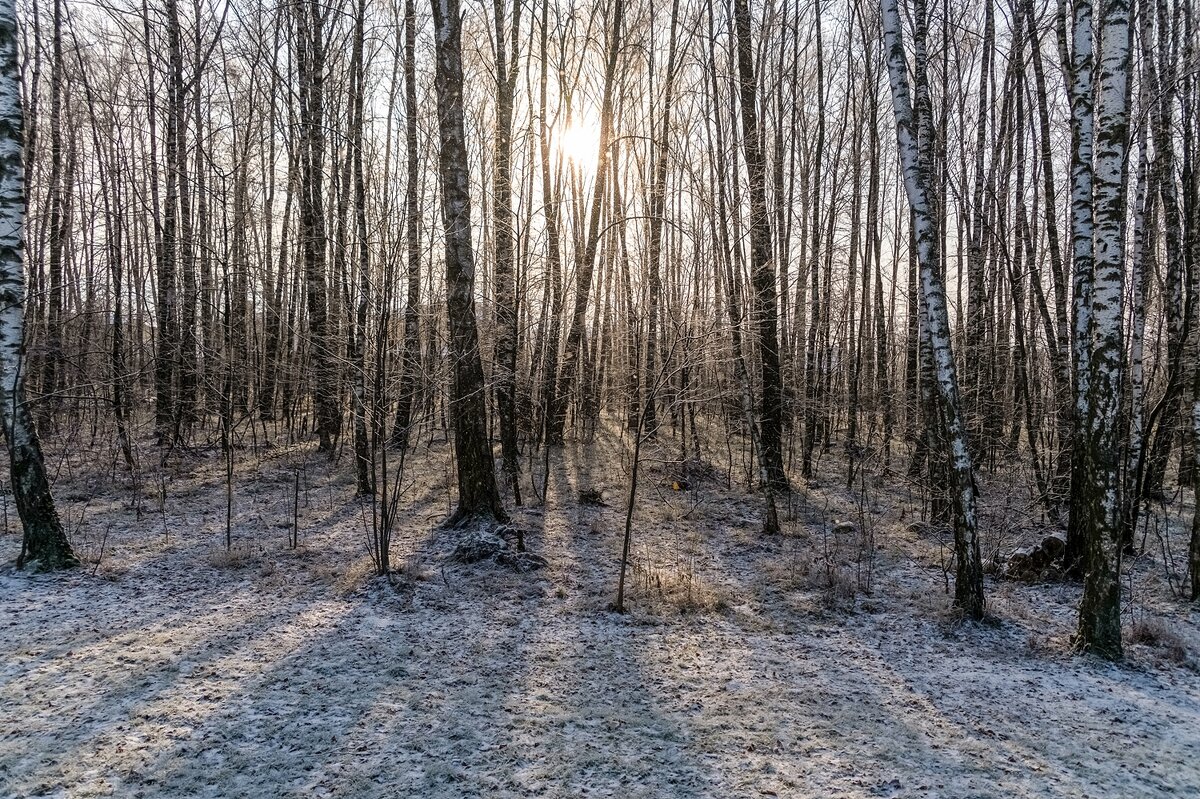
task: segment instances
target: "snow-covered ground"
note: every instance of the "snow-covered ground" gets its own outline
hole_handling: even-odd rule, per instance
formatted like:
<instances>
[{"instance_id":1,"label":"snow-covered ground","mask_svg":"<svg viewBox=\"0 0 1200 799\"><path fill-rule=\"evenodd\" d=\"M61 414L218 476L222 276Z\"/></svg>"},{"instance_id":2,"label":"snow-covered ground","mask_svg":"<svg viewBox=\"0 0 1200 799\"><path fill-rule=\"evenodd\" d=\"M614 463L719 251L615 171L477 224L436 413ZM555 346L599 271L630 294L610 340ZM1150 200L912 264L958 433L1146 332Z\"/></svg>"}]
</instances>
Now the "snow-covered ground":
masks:
<instances>
[{"instance_id":1,"label":"snow-covered ground","mask_svg":"<svg viewBox=\"0 0 1200 799\"><path fill-rule=\"evenodd\" d=\"M87 567L62 577L0 572L0 796L683 797L1200 797L1200 697L1194 613L1171 596L1157 560L1135 563L1128 621L1158 634L1159 645L1130 643L1128 663L1115 666L1069 655L1076 586L988 581L992 624L962 624L950 612L937 534L909 526L920 505L895 477L868 482L867 489L805 488L787 508L787 535L768 541L756 535L757 499L724 487L724 473L687 474L687 490L674 491L678 473L651 462L634 524L631 613L613 614L627 464L616 441L579 447L552 461L549 500L514 513L550 567L524 576L493 565L448 563L455 534L433 528L447 510L447 446L417 455L393 554L402 571L391 581L371 579L364 520L345 462L331 469L305 450L280 448L260 457L239 452L232 555L225 555L223 460L189 455L165 483L143 478L140 522L124 489L76 462L60 476L57 493ZM302 469L298 550L288 548L297 468ZM20 537L0 537L0 559L12 563ZM579 491L602 490L605 504L579 504ZM1015 523L996 547L1010 549L1022 532ZM850 519L863 529L833 533L835 519Z\"/></svg>"}]
</instances>

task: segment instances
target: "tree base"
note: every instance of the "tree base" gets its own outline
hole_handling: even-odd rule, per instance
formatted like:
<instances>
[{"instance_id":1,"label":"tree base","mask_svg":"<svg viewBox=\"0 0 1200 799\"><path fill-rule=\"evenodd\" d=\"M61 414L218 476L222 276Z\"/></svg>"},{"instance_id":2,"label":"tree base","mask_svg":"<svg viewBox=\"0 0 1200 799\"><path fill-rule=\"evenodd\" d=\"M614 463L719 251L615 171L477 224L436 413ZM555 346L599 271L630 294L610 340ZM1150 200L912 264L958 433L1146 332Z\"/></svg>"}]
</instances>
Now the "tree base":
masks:
<instances>
[{"instance_id":1,"label":"tree base","mask_svg":"<svg viewBox=\"0 0 1200 799\"><path fill-rule=\"evenodd\" d=\"M546 559L525 550L523 531L505 524L479 526L467 533L456 546L451 555L453 561L467 564L489 561L521 573L527 573L549 565Z\"/></svg>"}]
</instances>

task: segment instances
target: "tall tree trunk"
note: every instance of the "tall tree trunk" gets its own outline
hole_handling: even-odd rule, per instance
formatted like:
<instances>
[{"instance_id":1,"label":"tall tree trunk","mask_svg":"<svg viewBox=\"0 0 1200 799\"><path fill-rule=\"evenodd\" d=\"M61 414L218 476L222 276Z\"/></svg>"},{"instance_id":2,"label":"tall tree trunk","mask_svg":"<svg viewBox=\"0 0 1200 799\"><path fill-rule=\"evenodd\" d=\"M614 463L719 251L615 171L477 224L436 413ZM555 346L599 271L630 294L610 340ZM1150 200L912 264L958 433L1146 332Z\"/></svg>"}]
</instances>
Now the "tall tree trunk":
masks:
<instances>
[{"instance_id":1,"label":"tall tree trunk","mask_svg":"<svg viewBox=\"0 0 1200 799\"><path fill-rule=\"evenodd\" d=\"M324 6L315 0L306 0L297 5L297 59L299 80L301 172L300 230L307 306L311 370L310 386L320 451L333 455L341 424L337 393L337 371L329 328L326 255L327 249L324 178L325 160L324 82L326 73L324 29L327 13Z\"/></svg>"},{"instance_id":2,"label":"tall tree trunk","mask_svg":"<svg viewBox=\"0 0 1200 799\"><path fill-rule=\"evenodd\" d=\"M415 65L416 12L413 0L405 0L404 42L405 128L406 167L405 200L405 216L406 295L404 309L404 333L400 388L396 416L391 439L391 445L402 451L408 446L413 406L419 387L420 373L419 309L420 303L420 225L421 215L418 200L418 153L416 115L417 110Z\"/></svg>"},{"instance_id":3,"label":"tall tree trunk","mask_svg":"<svg viewBox=\"0 0 1200 799\"><path fill-rule=\"evenodd\" d=\"M485 388L476 320L474 290L475 268L472 240L469 164L465 138L460 0L435 0L433 5L436 43L435 80L441 146L439 156L442 190L442 211L444 224L448 320L452 358L451 422L454 427L459 503L448 523L459 524L477 520L492 521L505 519L494 474L494 463L486 426Z\"/></svg>"},{"instance_id":4,"label":"tall tree trunk","mask_svg":"<svg viewBox=\"0 0 1200 799\"><path fill-rule=\"evenodd\" d=\"M648 293L645 367L643 371L648 400L643 411L643 430L646 437L653 437L658 429L657 398L649 399L658 372L659 324L662 296L661 266L663 243L663 219L665 212L665 187L669 148L670 122L675 80L676 37L679 0L673 0L669 29L668 58L664 83L659 137L651 136L651 178L648 201L648 239L647 243Z\"/></svg>"},{"instance_id":5,"label":"tall tree trunk","mask_svg":"<svg viewBox=\"0 0 1200 799\"><path fill-rule=\"evenodd\" d=\"M1077 645L1083 650L1114 660L1122 655L1120 615L1121 453L1120 399L1124 365L1124 277L1125 168L1128 128L1128 74L1130 58L1129 0L1104 0L1099 24L1098 103L1095 138L1096 156L1094 172L1094 275L1091 290L1091 321L1087 423L1087 491L1073 495L1076 501L1072 515L1081 514L1085 520L1083 596L1080 605Z\"/></svg>"},{"instance_id":6,"label":"tall tree trunk","mask_svg":"<svg viewBox=\"0 0 1200 799\"><path fill-rule=\"evenodd\" d=\"M24 140L19 68L17 55L18 41L15 3L0 2L0 417L10 456L10 479L24 534L17 567L46 571L78 565L55 508L37 432L26 401L24 380L25 286L24 252L25 196L23 154Z\"/></svg>"},{"instance_id":7,"label":"tall tree trunk","mask_svg":"<svg viewBox=\"0 0 1200 799\"><path fill-rule=\"evenodd\" d=\"M505 22L505 0L494 0L496 105L495 152L493 167L493 209L495 220L495 289L496 339L495 346L496 402L499 421L503 466L515 505L521 505L518 429L516 414L516 384L518 351L517 308L514 261L515 234L512 199L512 122L515 90L518 74L522 2L513 2L511 32L506 43Z\"/></svg>"},{"instance_id":8,"label":"tall tree trunk","mask_svg":"<svg viewBox=\"0 0 1200 799\"><path fill-rule=\"evenodd\" d=\"M357 491L361 496L375 493L374 459L371 454L368 433L367 326L371 295L370 267L363 148L365 77L364 52L366 0L358 0L356 11L352 63L351 122L349 141L352 153L355 235L357 250L358 295L352 337L353 344L352 361L354 372L352 384L355 470ZM386 565L388 553L381 551L380 557Z\"/></svg>"},{"instance_id":9,"label":"tall tree trunk","mask_svg":"<svg viewBox=\"0 0 1200 799\"><path fill-rule=\"evenodd\" d=\"M819 428L823 421L820 410L821 398L821 382L819 336L824 309L822 304L821 283L821 210L826 210L832 220L832 209L825 209L821 202L823 157L826 146L826 107L824 77L823 40L819 7L815 15L813 34L816 40L817 137L813 155L811 201L811 251L809 256L808 271L811 276L811 317L807 334L805 361L805 418L801 470L802 476L807 479L813 477L813 457L818 442Z\"/></svg>"},{"instance_id":10,"label":"tall tree trunk","mask_svg":"<svg viewBox=\"0 0 1200 799\"><path fill-rule=\"evenodd\" d=\"M543 0L540 22L539 47L539 149L540 183L545 217L547 276L545 292L548 318L548 330L544 333L541 400L541 432L544 444L549 445L551 441L557 404L556 396L563 299L562 258L560 247L559 202L552 177L548 99L548 23L550 0ZM631 404L633 417L636 421L636 399Z\"/></svg>"},{"instance_id":11,"label":"tall tree trunk","mask_svg":"<svg viewBox=\"0 0 1200 799\"><path fill-rule=\"evenodd\" d=\"M991 203L984 200L993 196L995 189L992 179L995 174L995 163L985 169L985 153L988 148L988 123L995 97L989 102L989 89L994 83L992 64L995 45L994 0L984 0L984 28L981 42L982 56L979 79L979 89L974 164L974 175L967 263L967 306L965 335L964 408L966 425L977 453L984 450L984 417L986 413L984 397L988 392L988 362L991 353L988 340L987 319L989 297L986 283L987 255L992 248L984 245L992 236L991 230L985 235L985 224Z\"/></svg>"},{"instance_id":12,"label":"tall tree trunk","mask_svg":"<svg viewBox=\"0 0 1200 799\"><path fill-rule=\"evenodd\" d=\"M910 97L907 62L904 50L898 0L882 0L882 20L904 182L915 223L922 296L925 304L926 337L935 368L935 384L938 412L948 448L954 515L956 566L955 604L972 618L979 619L984 615L983 579L977 530L975 487L972 462L960 409L945 293L939 268L937 223L931 212L930 187L932 176L921 166L924 159L918 149L933 147L927 121L916 124ZM916 0L914 12L916 36L915 72L918 96L924 91L926 18L924 0Z\"/></svg>"},{"instance_id":13,"label":"tall tree trunk","mask_svg":"<svg viewBox=\"0 0 1200 799\"><path fill-rule=\"evenodd\" d=\"M760 432L762 452L767 464L767 476L772 489L787 491L789 487L782 460L782 425L783 409L782 378L777 329L778 321L776 271L772 259L770 221L765 195L766 175L757 110L757 82L754 61L748 0L733 0L737 44L738 84L749 192L751 277L754 291L754 324L759 346L761 367Z\"/></svg>"},{"instance_id":14,"label":"tall tree trunk","mask_svg":"<svg viewBox=\"0 0 1200 799\"><path fill-rule=\"evenodd\" d=\"M1055 412L1058 434L1058 450L1049 502L1056 508L1066 499L1070 477L1070 441L1072 433L1073 404L1068 356L1070 349L1070 330L1067 283L1058 226L1059 209L1056 198L1048 93L1032 0L1026 0L1025 17L1031 42L1035 90L1038 114L1038 141L1043 183L1043 197L1044 221L1054 294L1054 318L1052 324L1046 314L1047 347L1054 379ZM1036 272L1031 273L1036 291L1041 296L1040 279ZM1048 312L1048 305L1042 295L1038 304Z\"/></svg>"},{"instance_id":15,"label":"tall tree trunk","mask_svg":"<svg viewBox=\"0 0 1200 799\"><path fill-rule=\"evenodd\" d=\"M52 23L52 50L50 88L50 159L48 197L49 211L48 229L46 342L40 391L44 396L38 417L45 423L54 418L54 414L60 403L58 397L65 364L62 337L64 290L63 282L64 254L70 232L67 197L70 190L64 166L63 96L64 92L63 19L63 0L54 0Z\"/></svg>"},{"instance_id":16,"label":"tall tree trunk","mask_svg":"<svg viewBox=\"0 0 1200 799\"><path fill-rule=\"evenodd\" d=\"M1071 45L1068 51L1064 5L1059 6L1059 38L1071 109L1072 134L1071 145L1071 226L1072 250L1072 356L1074 391L1073 430L1071 444L1071 497L1076 498L1086 495L1088 482L1087 467L1089 367L1093 268L1093 181L1092 164L1094 127L1092 99L1093 45L1091 0L1074 0L1072 11ZM1083 514L1074 512L1077 504L1070 513L1065 560L1069 572L1078 576L1081 572L1086 534Z\"/></svg>"},{"instance_id":17,"label":"tall tree trunk","mask_svg":"<svg viewBox=\"0 0 1200 799\"><path fill-rule=\"evenodd\" d=\"M179 216L177 265L179 273L181 294L179 307L178 354L176 366L178 373L173 439L177 442L186 441L197 418L197 392L198 386L196 345L197 289L195 254L195 231L192 212L192 195L187 142L188 123L187 96L190 87L184 80L183 59L183 33L176 0L170 0L169 6L173 7L168 16L170 50L169 101L173 107L168 111L177 122L174 128L176 140L173 150L175 165L167 165L176 174ZM200 77L196 74L190 82L194 85ZM197 135L196 146L200 150L200 141Z\"/></svg>"},{"instance_id":18,"label":"tall tree trunk","mask_svg":"<svg viewBox=\"0 0 1200 799\"><path fill-rule=\"evenodd\" d=\"M1179 82L1176 65L1177 53L1172 41L1173 24L1164 0L1148 0L1138 12L1148 17L1157 9L1157 45L1148 41L1143 44L1144 59L1151 61L1157 56L1157 74L1148 70L1154 77L1154 100L1150 110L1155 155L1153 169L1162 210L1164 255L1166 264L1163 302L1167 325L1167 383L1164 394L1148 419L1147 442L1149 446L1139 494L1149 498L1162 498L1166 469L1172 445L1188 415L1180 413L1191 376L1185 357L1190 327L1196 324L1185 312L1186 267L1185 244L1175 168L1175 126L1174 109ZM1127 542L1132 543L1132 530L1126 530Z\"/></svg>"},{"instance_id":19,"label":"tall tree trunk","mask_svg":"<svg viewBox=\"0 0 1200 799\"><path fill-rule=\"evenodd\" d=\"M1193 449L1192 479L1193 497L1200 497L1200 360L1197 360L1194 372L1192 393L1191 414ZM1189 550L1190 597L1193 602L1200 600L1200 502L1196 502L1194 511Z\"/></svg>"},{"instance_id":20,"label":"tall tree trunk","mask_svg":"<svg viewBox=\"0 0 1200 799\"><path fill-rule=\"evenodd\" d=\"M157 257L157 279L156 316L158 345L155 362L156 408L156 431L160 444L175 443L177 431L178 396L176 383L180 353L180 330L177 276L179 184L179 127L185 122L178 117L179 104L175 100L183 79L174 80L176 69L182 70L180 34L177 0L167 0L167 26L169 71L164 154L166 177L160 226L161 232Z\"/></svg>"}]
</instances>

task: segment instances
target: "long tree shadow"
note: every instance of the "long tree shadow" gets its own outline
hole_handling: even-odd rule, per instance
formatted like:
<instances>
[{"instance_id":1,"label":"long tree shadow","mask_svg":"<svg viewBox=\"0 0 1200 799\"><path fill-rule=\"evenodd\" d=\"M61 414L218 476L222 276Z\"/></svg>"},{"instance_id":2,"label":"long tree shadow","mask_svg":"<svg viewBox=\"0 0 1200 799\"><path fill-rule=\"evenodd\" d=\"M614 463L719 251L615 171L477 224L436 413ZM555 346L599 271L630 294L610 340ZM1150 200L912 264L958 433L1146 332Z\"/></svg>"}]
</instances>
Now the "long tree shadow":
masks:
<instances>
[{"instance_id":1,"label":"long tree shadow","mask_svg":"<svg viewBox=\"0 0 1200 799\"><path fill-rule=\"evenodd\" d=\"M833 611L798 613L785 600L786 589L762 577L788 555L789 539L764 539L742 524L746 499L715 492L708 519L677 512L654 513L650 500L635 515L637 535L669 565L685 527L695 522L693 560L727 588L732 610L693 621L671 621L654 645L642 648L643 672L660 681L679 704L666 706L687 718L681 727L696 755L707 757L722 777L721 795L746 795L763 791L786 795L918 795L969 796L1020 795L1050 790L1057 795L1127 795L1138 790L1136 781L1122 782L1117 772L1144 775L1148 785L1164 790L1193 790L1200 777L1177 764L1189 762L1197 742L1179 732L1195 717L1195 702L1181 709L1123 678L1104 688L1102 673L1072 666L1034 669L1037 688L1013 691L1011 682L1025 677L1020 663L998 658L986 639L958 645L921 646L927 662L896 668L905 658L904 646L919 646L919 635L891 635L888 624L925 625L928 637L939 638L935 627L910 607L899 621ZM1122 736L1103 720L1156 713L1149 741ZM1057 701L1073 685L1096 722L1079 725ZM834 525L830 512L812 505L799 523ZM1092 752L1122 765L1117 771L1097 772ZM1168 753L1157 766L1156 747ZM809 546L819 545L821 535L810 535Z\"/></svg>"},{"instance_id":2,"label":"long tree shadow","mask_svg":"<svg viewBox=\"0 0 1200 799\"><path fill-rule=\"evenodd\" d=\"M102 624L109 614L103 606L74 603L63 624L39 626L19 651L6 659L0 693L5 729L21 731L3 742L8 783L33 793L57 783L69 784L88 761L102 767L105 758L92 756L115 747L117 752L139 746L146 731L173 729L205 699L203 675L215 673L261 636L280 633L296 626L298 608L284 604L263 605L240 591L239 585L230 585L189 608L179 610L151 624L135 624L117 636L75 648L71 638L76 625ZM21 651L37 654L32 658L20 658Z\"/></svg>"},{"instance_id":3,"label":"long tree shadow","mask_svg":"<svg viewBox=\"0 0 1200 799\"><path fill-rule=\"evenodd\" d=\"M0 776L7 791L75 794L388 797L545 796L993 796L1037 793L1135 795L1137 784L1088 771L1098 756L1113 760L1152 789L1193 791L1195 740L1180 732L1200 720L1200 700L1167 703L1170 686L1081 667L1028 672L987 652L954 652L954 645L894 627L920 622L910 616L794 617L756 576L776 550L741 552L728 526L742 507L736 497L714 494L709 518L674 509L638 516L638 535L656 547L672 546L671 525L704 525L695 539L707 568L722 574L739 609L695 616L608 613L619 560L620 505L579 506L579 490L603 485L619 496L621 441L568 448L553 461L552 492L534 523L549 570L524 576L487 564L428 569L396 594L381 580L338 593L316 584L266 592L244 573L221 572L168 600L168 584L144 591L133 579L114 586L29 583L0 607L32 610L42 633L27 641L0 631L0 642L12 648L0 687ZM341 495L311 518L328 561L346 561L356 552L349 507ZM416 551L431 558L441 552L436 533L420 521L439 499L431 486L406 509ZM1157 736L1124 742L1113 714L1160 714ZM158 603L163 607L122 613L114 634L106 635L110 603ZM145 572L167 580L188 567L166 552ZM64 609L38 595L48 584L69 600ZM1078 691L1077 704L1038 702L1064 691ZM1075 757L1071 748L1087 744L1100 754ZM747 612L742 605L773 606L773 612ZM1007 682L1029 679L1027 694ZM1055 734L1070 721L1075 732Z\"/></svg>"},{"instance_id":4,"label":"long tree shadow","mask_svg":"<svg viewBox=\"0 0 1200 799\"><path fill-rule=\"evenodd\" d=\"M618 446L601 439L585 445L567 445L552 462L551 495L547 497L543 548L569 567L570 590L558 590L554 598L540 600L527 620L526 665L521 679L508 682L506 704L515 748L510 787L521 795L554 796L606 795L659 797L704 795L712 777L703 758L690 756L679 719L666 709L666 699L642 668L639 639L649 632L606 610L619 566L619 539L613 526L617 507L578 503L581 491L594 491L608 500L621 495L620 473L615 471Z\"/></svg>"}]
</instances>

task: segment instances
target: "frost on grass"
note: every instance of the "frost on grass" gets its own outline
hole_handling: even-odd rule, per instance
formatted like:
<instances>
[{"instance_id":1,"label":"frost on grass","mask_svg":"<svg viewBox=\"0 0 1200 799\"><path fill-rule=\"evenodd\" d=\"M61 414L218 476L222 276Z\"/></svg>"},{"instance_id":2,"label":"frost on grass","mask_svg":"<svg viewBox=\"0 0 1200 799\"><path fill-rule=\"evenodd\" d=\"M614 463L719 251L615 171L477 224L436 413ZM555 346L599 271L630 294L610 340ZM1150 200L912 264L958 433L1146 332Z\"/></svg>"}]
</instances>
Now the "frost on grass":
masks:
<instances>
[{"instance_id":1,"label":"frost on grass","mask_svg":"<svg viewBox=\"0 0 1200 799\"><path fill-rule=\"evenodd\" d=\"M687 492L646 491L635 515L635 612L622 616L603 612L615 589L623 508L578 504L578 485L598 485L619 454L595 448L554 459L546 505L513 511L531 550L549 555L547 566L529 574L451 559L461 531L436 531L446 498L417 485L393 543L404 591L370 577L362 512L346 474L311 468L309 496L299 498L300 547L289 548L293 495L290 480L268 481L270 473L291 474L287 451L244 466L260 477L260 492L235 507L234 541L254 556L237 569L209 558L225 541L220 464L195 463L169 483L167 500L137 523L113 486L90 505L92 524L112 531L96 575L34 576L0 572L0 795L171 797L655 797L1147 797L1200 795L1200 685L1195 671L1196 625L1138 563L1131 577L1145 623L1131 626L1130 667L1114 667L1067 653L1079 589L1068 584L988 583L996 625L961 624L950 617L936 533L904 530L914 518L905 496L881 486L869 499L875 558L872 584L856 581L857 601L832 611L820 600L827 563L846 569L862 557L863 517L830 487L802 498L825 525L789 512L783 535L766 541L736 524L752 500L701 480ZM656 611L650 604L688 595L720 597L723 608L701 613ZM444 474L435 450L413 472ZM860 531L832 533L834 519L854 518ZM5 535L0 556L11 561L20 541Z\"/></svg>"}]
</instances>

